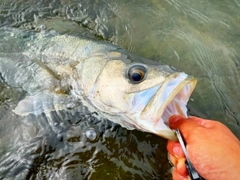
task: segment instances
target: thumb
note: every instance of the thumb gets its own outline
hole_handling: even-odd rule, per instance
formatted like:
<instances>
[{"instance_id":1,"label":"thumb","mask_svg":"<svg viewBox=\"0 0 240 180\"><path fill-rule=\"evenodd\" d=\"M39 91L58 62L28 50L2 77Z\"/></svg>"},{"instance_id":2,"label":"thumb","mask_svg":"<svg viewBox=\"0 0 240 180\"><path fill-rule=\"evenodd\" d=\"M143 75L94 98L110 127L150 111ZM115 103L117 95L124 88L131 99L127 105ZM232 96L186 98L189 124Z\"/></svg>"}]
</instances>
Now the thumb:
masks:
<instances>
[{"instance_id":1,"label":"thumb","mask_svg":"<svg viewBox=\"0 0 240 180\"><path fill-rule=\"evenodd\" d=\"M179 129L182 134L184 137L185 138L189 137L191 136L191 132L194 128L203 126L201 125L197 122L191 119L186 118L178 115L173 115L175 116L171 116L169 120L169 124L172 129Z\"/></svg>"}]
</instances>

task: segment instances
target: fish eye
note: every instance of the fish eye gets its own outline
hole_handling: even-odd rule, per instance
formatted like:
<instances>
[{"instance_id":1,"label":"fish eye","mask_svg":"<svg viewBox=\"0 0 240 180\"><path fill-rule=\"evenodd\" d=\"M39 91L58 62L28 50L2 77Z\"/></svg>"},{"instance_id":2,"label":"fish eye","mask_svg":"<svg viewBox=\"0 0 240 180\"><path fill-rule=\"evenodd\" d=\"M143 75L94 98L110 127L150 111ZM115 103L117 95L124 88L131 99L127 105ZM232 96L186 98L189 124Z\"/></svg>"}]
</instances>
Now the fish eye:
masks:
<instances>
[{"instance_id":1,"label":"fish eye","mask_svg":"<svg viewBox=\"0 0 240 180\"><path fill-rule=\"evenodd\" d=\"M140 83L144 78L146 74L146 68L144 66L140 65L135 65L131 67L128 70L128 76L129 80L133 83Z\"/></svg>"}]
</instances>

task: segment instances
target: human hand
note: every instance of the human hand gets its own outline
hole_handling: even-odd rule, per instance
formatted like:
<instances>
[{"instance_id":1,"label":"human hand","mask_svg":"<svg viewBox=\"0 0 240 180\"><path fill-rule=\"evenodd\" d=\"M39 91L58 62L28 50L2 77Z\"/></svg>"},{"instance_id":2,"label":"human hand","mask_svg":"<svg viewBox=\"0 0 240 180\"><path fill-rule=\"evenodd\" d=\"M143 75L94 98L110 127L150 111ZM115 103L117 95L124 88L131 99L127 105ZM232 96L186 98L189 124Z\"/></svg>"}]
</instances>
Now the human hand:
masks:
<instances>
[{"instance_id":1,"label":"human hand","mask_svg":"<svg viewBox=\"0 0 240 180\"><path fill-rule=\"evenodd\" d=\"M211 120L207 120L191 116L188 118L181 117L176 115L171 117L169 121L171 128L175 129L179 129L186 142L186 148L190 159L193 165L197 171L201 176L207 180L235 180L240 179L240 142L226 126L219 122ZM183 180L190 179L187 172L185 164L185 157L180 144L177 142L169 141L167 147L169 154L169 158L174 166L174 168L172 172L173 180Z\"/></svg>"}]
</instances>

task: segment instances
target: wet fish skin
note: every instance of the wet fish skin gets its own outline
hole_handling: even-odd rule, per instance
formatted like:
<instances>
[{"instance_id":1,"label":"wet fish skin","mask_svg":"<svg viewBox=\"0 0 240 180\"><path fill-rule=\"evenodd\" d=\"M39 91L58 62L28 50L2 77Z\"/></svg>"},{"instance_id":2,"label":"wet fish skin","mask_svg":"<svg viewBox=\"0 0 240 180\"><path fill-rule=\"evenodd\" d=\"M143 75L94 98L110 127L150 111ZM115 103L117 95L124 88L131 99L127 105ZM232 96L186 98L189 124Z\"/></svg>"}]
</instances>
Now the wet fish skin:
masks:
<instances>
[{"instance_id":1,"label":"wet fish skin","mask_svg":"<svg viewBox=\"0 0 240 180\"><path fill-rule=\"evenodd\" d=\"M184 73L179 72L170 66L161 64L132 54L117 46L104 42L95 41L81 37L77 37L65 35L60 35L53 31L36 33L17 29L2 28L0 31L0 37L2 37L0 49L0 72L5 81L12 87L21 88L29 94L20 102L14 111L17 115L25 116L32 114L48 113L55 110L59 110L74 107L79 100L92 111L97 112L108 119L121 125L129 129L137 129L154 133L169 139L175 139L174 133L166 126L167 120L163 121L161 117L167 106L173 98L171 94L175 96L182 96L178 99L183 100L181 112L174 109L170 111L186 116L186 104L189 97L195 86L196 82L195 78L190 78ZM143 81L136 83L131 81L127 71L134 66L143 68L146 70ZM165 92L170 83L175 84L171 88L170 93ZM183 87L188 92L177 95ZM169 94L165 98L165 94ZM167 114L167 118L171 114ZM176 82L171 82L176 79Z\"/></svg>"}]
</instances>

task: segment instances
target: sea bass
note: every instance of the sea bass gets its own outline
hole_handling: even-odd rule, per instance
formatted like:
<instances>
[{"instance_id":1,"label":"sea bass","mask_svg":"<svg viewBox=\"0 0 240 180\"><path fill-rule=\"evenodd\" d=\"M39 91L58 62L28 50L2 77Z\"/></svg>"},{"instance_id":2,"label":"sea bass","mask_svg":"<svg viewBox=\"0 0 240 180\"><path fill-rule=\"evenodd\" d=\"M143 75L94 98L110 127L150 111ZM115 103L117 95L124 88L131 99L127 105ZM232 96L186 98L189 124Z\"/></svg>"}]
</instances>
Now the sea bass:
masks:
<instances>
[{"instance_id":1,"label":"sea bass","mask_svg":"<svg viewBox=\"0 0 240 180\"><path fill-rule=\"evenodd\" d=\"M139 57L115 45L105 42L67 35L60 35L53 31L47 32L34 32L17 29L1 28L0 33L0 74L2 79L10 86L16 88L20 88L26 92L26 96L18 103L13 112L20 116L26 116L30 114L36 115L53 111L72 108L80 102L89 108L92 112L96 112L102 116L129 129L136 129L147 132L153 133L168 139L175 140L175 135L168 125L169 116L176 114L187 116L187 110L186 105L193 90L196 84L196 79L186 74L175 69L174 67Z\"/></svg>"}]
</instances>

